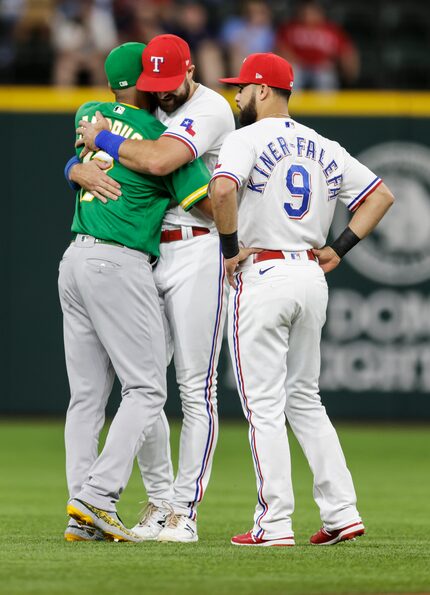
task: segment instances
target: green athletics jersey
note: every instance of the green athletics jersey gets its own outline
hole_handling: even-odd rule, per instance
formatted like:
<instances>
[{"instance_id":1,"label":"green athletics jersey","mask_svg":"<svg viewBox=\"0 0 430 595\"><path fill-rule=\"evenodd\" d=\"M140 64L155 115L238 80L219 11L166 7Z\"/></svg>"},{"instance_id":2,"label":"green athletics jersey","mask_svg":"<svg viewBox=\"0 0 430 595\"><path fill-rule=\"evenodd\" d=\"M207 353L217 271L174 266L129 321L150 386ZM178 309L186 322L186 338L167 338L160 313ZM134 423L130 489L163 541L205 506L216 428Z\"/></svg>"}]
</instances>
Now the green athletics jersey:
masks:
<instances>
[{"instance_id":1,"label":"green athletics jersey","mask_svg":"<svg viewBox=\"0 0 430 595\"><path fill-rule=\"evenodd\" d=\"M187 211L207 195L207 187L210 177L208 170L200 159L186 165L166 176L160 177L131 171L102 151L88 153L83 160L100 159L112 164L110 170L105 170L109 176L121 184L122 195L115 201L110 200L105 204L83 189L77 193L76 207L72 227L72 232L91 235L100 239L114 241L131 248L141 250L158 256L162 220L172 198ZM85 104L78 109L75 119L75 126L81 119L92 121L98 109L110 122L112 132L129 139L143 139L156 140L162 133L166 127L147 111L136 108L127 104L90 102ZM82 148L76 150L79 157Z\"/></svg>"}]
</instances>

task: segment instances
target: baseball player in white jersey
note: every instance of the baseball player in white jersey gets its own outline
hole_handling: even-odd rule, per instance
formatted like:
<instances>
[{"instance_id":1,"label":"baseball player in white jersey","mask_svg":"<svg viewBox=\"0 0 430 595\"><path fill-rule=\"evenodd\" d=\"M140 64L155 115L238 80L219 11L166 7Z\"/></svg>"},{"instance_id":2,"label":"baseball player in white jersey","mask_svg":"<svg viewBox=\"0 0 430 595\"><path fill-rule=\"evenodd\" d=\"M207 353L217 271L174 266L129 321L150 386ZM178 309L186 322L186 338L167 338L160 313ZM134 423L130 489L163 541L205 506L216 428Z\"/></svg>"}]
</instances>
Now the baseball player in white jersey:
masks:
<instances>
[{"instance_id":1,"label":"baseball player in white jersey","mask_svg":"<svg viewBox=\"0 0 430 595\"><path fill-rule=\"evenodd\" d=\"M252 530L232 538L232 544L253 546L294 545L291 517L294 507L285 416L302 447L314 475L314 498L320 510L323 528L311 537L311 544L326 545L353 538L364 533L364 527L356 507L356 494L337 435L320 400L318 384L320 368L320 337L325 318L328 293L324 273L333 269L348 250L375 227L392 203L392 194L377 176L351 156L339 144L296 122L288 115L288 101L293 83L293 72L287 61L273 54L253 54L245 60L238 77L221 81L240 86L236 100L241 111L240 118L244 127L230 134L224 142L210 187L216 225L219 231L229 282L234 287L229 300L229 347L243 409L249 423L249 435L257 481L258 497ZM324 247L338 199L355 213L348 227L330 247Z\"/></svg>"},{"instance_id":2,"label":"baseball player in white jersey","mask_svg":"<svg viewBox=\"0 0 430 595\"><path fill-rule=\"evenodd\" d=\"M161 255L154 274L165 318L170 358L173 352L184 417L181 434L178 472L174 482L170 453L168 422L163 414L156 423L138 455L138 460L149 501L135 530L143 539L188 542L197 541L196 509L203 496L209 479L218 433L217 400L217 366L226 311L226 283L218 236L212 220L198 212L186 213L181 209L171 208L164 220L160 250ZM151 41L143 53L143 72L137 84L138 89L156 93L159 106L155 114L168 128L158 141L125 141L119 147L119 161L129 169L162 176L201 155L210 172L214 170L220 148L227 134L235 129L234 118L228 103L221 95L193 81L194 67L191 63L189 47L181 38L171 35L161 35ZM96 125L81 122L83 135L88 148L103 145L109 153L109 137L115 136L106 131L107 123L101 117ZM79 183L80 179L72 171L72 179Z\"/></svg>"}]
</instances>

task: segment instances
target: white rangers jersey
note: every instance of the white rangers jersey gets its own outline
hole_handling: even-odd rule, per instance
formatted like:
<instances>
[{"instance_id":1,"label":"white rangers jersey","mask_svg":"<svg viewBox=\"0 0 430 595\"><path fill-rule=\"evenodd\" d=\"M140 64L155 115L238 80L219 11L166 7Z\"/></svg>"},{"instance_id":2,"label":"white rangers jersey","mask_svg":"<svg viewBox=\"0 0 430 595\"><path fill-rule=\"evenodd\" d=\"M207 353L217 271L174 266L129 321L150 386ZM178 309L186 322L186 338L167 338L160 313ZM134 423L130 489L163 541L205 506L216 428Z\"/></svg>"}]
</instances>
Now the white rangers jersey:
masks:
<instances>
[{"instance_id":1,"label":"white rangers jersey","mask_svg":"<svg viewBox=\"0 0 430 595\"><path fill-rule=\"evenodd\" d=\"M281 118L269 117L229 134L224 143L211 181L219 177L226 177L235 181L239 190L238 195L239 204L238 235L242 246L276 250L297 251L321 247L325 245L337 200L341 200L351 211L355 210L380 183L381 179L354 158L336 142L325 138L312 129L298 123L289 117Z\"/></svg>"},{"instance_id":2,"label":"white rangers jersey","mask_svg":"<svg viewBox=\"0 0 430 595\"><path fill-rule=\"evenodd\" d=\"M158 108L155 115L168 128L162 135L175 138L184 143L192 153L193 159L201 157L211 173L215 167L220 149L227 135L235 129L234 117L227 101L218 93L200 84L190 99L170 115ZM167 212L163 222L169 225L193 225L209 227L213 227L213 222L202 215L195 209L188 213L179 207L174 207Z\"/></svg>"}]
</instances>

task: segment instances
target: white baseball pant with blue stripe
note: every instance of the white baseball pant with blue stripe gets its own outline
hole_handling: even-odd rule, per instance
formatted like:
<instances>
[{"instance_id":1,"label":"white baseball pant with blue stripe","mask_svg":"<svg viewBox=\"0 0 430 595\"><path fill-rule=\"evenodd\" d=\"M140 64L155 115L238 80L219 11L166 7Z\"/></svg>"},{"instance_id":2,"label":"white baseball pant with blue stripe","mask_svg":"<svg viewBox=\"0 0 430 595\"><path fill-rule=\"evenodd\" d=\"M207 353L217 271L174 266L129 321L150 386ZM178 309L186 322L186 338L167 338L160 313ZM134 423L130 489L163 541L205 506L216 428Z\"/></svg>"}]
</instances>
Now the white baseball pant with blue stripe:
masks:
<instances>
[{"instance_id":1,"label":"white baseball pant with blue stripe","mask_svg":"<svg viewBox=\"0 0 430 595\"><path fill-rule=\"evenodd\" d=\"M165 501L169 502L177 514L184 514L195 520L198 503L202 500L209 480L218 434L217 391L217 368L226 312L226 284L222 257L220 253L218 234L212 233L169 243L162 243L160 247L161 257L154 271L154 277L159 293L165 317L169 343L168 352L172 350L182 406L183 416L177 477L172 484L172 468L167 425L161 418L154 426L138 455L138 461L149 500L159 507Z\"/></svg>"},{"instance_id":2,"label":"white baseball pant with blue stripe","mask_svg":"<svg viewBox=\"0 0 430 595\"><path fill-rule=\"evenodd\" d=\"M249 423L249 437L256 475L258 498L254 518L253 534L266 539L274 539L293 535L291 515L294 509L290 456L285 416L299 441L314 475L314 498L319 507L322 521L327 529L336 529L360 520L356 505L355 491L336 432L327 415L319 397L320 349L321 331L325 321L328 292L324 274L316 262L307 259L305 252L302 259L271 260L246 266L237 276L237 290L231 292L229 303L229 343L231 356L243 409Z\"/></svg>"}]
</instances>

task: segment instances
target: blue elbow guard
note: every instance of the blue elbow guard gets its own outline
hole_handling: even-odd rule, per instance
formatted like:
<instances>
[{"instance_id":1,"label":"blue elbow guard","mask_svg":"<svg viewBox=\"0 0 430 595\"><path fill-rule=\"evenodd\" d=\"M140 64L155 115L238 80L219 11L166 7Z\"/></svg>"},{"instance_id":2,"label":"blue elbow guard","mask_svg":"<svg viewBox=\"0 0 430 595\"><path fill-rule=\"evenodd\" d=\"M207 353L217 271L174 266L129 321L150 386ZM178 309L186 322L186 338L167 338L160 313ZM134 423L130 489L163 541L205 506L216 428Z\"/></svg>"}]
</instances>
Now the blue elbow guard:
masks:
<instances>
[{"instance_id":1,"label":"blue elbow guard","mask_svg":"<svg viewBox=\"0 0 430 595\"><path fill-rule=\"evenodd\" d=\"M76 191L80 189L80 186L74 182L70 180L69 175L69 173L71 169L75 164L79 164L80 162L78 158L79 157L73 156L66 164L64 171L64 173L66 180L68 184L72 189Z\"/></svg>"},{"instance_id":2,"label":"blue elbow guard","mask_svg":"<svg viewBox=\"0 0 430 595\"><path fill-rule=\"evenodd\" d=\"M119 161L119 149L121 145L126 139L122 137L107 130L103 130L96 135L95 142L96 146L107 153L117 161Z\"/></svg>"}]
</instances>

